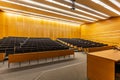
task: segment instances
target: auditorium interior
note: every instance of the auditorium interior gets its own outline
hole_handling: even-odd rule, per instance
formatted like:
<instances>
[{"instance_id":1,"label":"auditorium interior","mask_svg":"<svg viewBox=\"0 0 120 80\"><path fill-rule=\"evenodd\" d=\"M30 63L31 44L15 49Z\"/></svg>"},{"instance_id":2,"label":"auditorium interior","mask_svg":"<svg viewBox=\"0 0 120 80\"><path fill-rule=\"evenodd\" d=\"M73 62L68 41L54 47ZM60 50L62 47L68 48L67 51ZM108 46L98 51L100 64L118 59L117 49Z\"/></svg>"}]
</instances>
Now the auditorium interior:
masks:
<instances>
[{"instance_id":1,"label":"auditorium interior","mask_svg":"<svg viewBox=\"0 0 120 80\"><path fill-rule=\"evenodd\" d=\"M0 0L0 80L120 80L120 0Z\"/></svg>"}]
</instances>

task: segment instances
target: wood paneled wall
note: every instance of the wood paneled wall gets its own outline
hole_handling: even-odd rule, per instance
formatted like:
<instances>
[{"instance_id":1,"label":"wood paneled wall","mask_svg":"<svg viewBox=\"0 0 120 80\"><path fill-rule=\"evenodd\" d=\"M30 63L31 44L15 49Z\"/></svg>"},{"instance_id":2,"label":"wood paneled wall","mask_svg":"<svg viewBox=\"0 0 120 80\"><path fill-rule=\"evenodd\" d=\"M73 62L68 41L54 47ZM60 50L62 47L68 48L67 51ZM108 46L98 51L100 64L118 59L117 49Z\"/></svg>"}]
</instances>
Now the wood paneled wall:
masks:
<instances>
[{"instance_id":1,"label":"wood paneled wall","mask_svg":"<svg viewBox=\"0 0 120 80\"><path fill-rule=\"evenodd\" d=\"M73 25L66 23L54 21L41 19L39 18L30 17L21 15L9 14L4 12L0 12L0 38L7 36L17 36L22 37L20 36L25 37L49 37L53 39L58 38L77 38L75 37L79 38L81 34L80 33L80 25Z\"/></svg>"},{"instance_id":2,"label":"wood paneled wall","mask_svg":"<svg viewBox=\"0 0 120 80\"><path fill-rule=\"evenodd\" d=\"M120 17L116 17L118 18L112 18L108 20L96 22L91 24L86 24L81 26L81 36L82 38L95 41L102 42L112 45L119 45L120 47Z\"/></svg>"}]
</instances>

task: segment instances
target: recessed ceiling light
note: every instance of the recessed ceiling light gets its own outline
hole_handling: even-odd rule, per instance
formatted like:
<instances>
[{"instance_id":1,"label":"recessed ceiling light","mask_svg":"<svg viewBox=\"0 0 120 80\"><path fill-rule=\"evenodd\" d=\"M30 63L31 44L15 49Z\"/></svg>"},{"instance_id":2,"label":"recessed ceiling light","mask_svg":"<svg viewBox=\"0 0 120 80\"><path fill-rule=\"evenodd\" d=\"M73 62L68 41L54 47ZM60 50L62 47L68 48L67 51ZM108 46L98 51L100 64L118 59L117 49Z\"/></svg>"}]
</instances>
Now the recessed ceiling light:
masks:
<instances>
[{"instance_id":1,"label":"recessed ceiling light","mask_svg":"<svg viewBox=\"0 0 120 80\"><path fill-rule=\"evenodd\" d=\"M46 19L47 18L48 19L60 21L69 22L77 24L82 24L84 23L80 22L69 20L64 19L55 17L49 16L44 15L31 12L21 10L9 8L7 7L0 6L1 9L3 9L3 11L8 12L12 12L23 15L27 15L31 16L38 17Z\"/></svg>"},{"instance_id":2,"label":"recessed ceiling light","mask_svg":"<svg viewBox=\"0 0 120 80\"><path fill-rule=\"evenodd\" d=\"M76 27L81 25L82 24L78 23L67 21L62 21L58 20L60 21L53 19L55 20L48 18L43 17L32 15L26 14L22 14L18 12L16 12L4 10L5 11L7 15L13 16L17 15L18 17L19 15L28 16L34 19L43 20L54 22L61 23L62 24L66 24L72 26L76 26Z\"/></svg>"},{"instance_id":3,"label":"recessed ceiling light","mask_svg":"<svg viewBox=\"0 0 120 80\"><path fill-rule=\"evenodd\" d=\"M75 10L89 15L102 19L107 19L105 17L99 16L95 14L90 13L86 11L78 9L77 7ZM71 8L71 6L66 5L62 3L58 2L54 0L47 0L45 1L51 2L58 5L63 6L67 8Z\"/></svg>"},{"instance_id":4,"label":"recessed ceiling light","mask_svg":"<svg viewBox=\"0 0 120 80\"><path fill-rule=\"evenodd\" d=\"M91 0L94 2L98 4L111 11L119 15L120 15L120 12L108 5L99 0Z\"/></svg>"},{"instance_id":5,"label":"recessed ceiling light","mask_svg":"<svg viewBox=\"0 0 120 80\"><path fill-rule=\"evenodd\" d=\"M15 4L26 7L31 8L38 10L40 10L48 12L57 14L69 17L81 20L90 22L94 22L94 20L90 20L82 18L80 18L73 16L61 13L53 11L52 11L45 9L38 7L40 8L32 6L23 4L22 3L18 3L13 1L6 0L2 0L2 1L10 3ZM22 1L24 0L20 0ZM45 5L44 7L46 7ZM27 1L28 1L29 0L27 0ZM31 4L32 4L32 3L31 2ZM42 3L42 5L43 5L43 4Z\"/></svg>"},{"instance_id":6,"label":"recessed ceiling light","mask_svg":"<svg viewBox=\"0 0 120 80\"><path fill-rule=\"evenodd\" d=\"M40 6L51 9L65 13L75 16L84 18L90 20L96 21L98 20L90 17L89 17L79 14L72 12L68 11L55 7L48 5L40 3L30 0L21 0L21 1L29 3L34 4L38 6Z\"/></svg>"},{"instance_id":7,"label":"recessed ceiling light","mask_svg":"<svg viewBox=\"0 0 120 80\"><path fill-rule=\"evenodd\" d=\"M108 0L111 2L120 8L120 3L116 0Z\"/></svg>"},{"instance_id":8,"label":"recessed ceiling light","mask_svg":"<svg viewBox=\"0 0 120 80\"><path fill-rule=\"evenodd\" d=\"M76 5L83 8L87 9L94 12L106 17L110 17L110 16L106 14L93 9L89 7L82 4L80 4L76 2L75 1L75 5ZM71 3L71 1L69 0L64 0L67 2Z\"/></svg>"}]
</instances>

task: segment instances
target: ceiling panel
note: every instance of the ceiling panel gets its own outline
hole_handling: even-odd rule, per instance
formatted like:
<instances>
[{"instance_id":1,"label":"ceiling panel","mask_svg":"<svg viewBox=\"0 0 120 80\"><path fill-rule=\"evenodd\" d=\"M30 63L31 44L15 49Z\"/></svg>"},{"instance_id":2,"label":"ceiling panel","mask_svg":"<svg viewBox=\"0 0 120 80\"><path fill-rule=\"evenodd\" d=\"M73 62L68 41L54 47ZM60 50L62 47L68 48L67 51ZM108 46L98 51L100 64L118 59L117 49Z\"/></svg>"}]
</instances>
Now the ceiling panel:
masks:
<instances>
[{"instance_id":1,"label":"ceiling panel","mask_svg":"<svg viewBox=\"0 0 120 80\"><path fill-rule=\"evenodd\" d=\"M70 9L72 8L72 1L70 0L1 0L0 3L0 8L1 10L6 12L7 11L11 11L13 12L25 14L31 15L35 14L33 15L39 17L44 17L54 19L66 21L74 23L82 24L86 23L97 22L95 21L110 19L108 18L120 16L120 14L118 13L116 13L105 7L98 3L94 2L94 0L75 0L75 10ZM116 5L114 4L109 0L97 0L100 1L106 5L111 7L117 11L120 12L120 8ZM120 0L114 0L117 1L119 4L120 2ZM11 10L12 9L14 10Z\"/></svg>"}]
</instances>

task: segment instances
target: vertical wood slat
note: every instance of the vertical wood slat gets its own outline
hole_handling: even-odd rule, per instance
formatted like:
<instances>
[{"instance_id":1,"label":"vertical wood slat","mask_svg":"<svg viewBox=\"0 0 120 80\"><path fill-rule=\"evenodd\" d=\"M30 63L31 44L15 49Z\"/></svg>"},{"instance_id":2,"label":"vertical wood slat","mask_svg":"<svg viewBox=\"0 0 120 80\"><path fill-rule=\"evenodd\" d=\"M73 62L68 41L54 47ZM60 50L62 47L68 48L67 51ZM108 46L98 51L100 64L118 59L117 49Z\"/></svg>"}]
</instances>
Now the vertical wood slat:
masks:
<instances>
[{"instance_id":1,"label":"vertical wood slat","mask_svg":"<svg viewBox=\"0 0 120 80\"><path fill-rule=\"evenodd\" d=\"M81 31L77 29L80 29L80 26L75 27L77 26L75 25L73 26L66 23L67 24L65 24L61 22L52 21L48 20L39 19L38 17L38 19L33 17L23 16L21 15L9 14L2 12L0 12L0 22L1 20L0 27L0 31L1 33L0 38L7 36L16 36L31 37L49 37L53 39L55 39L61 37L68 37L66 38L74 37L78 37L79 31Z\"/></svg>"}]
</instances>

